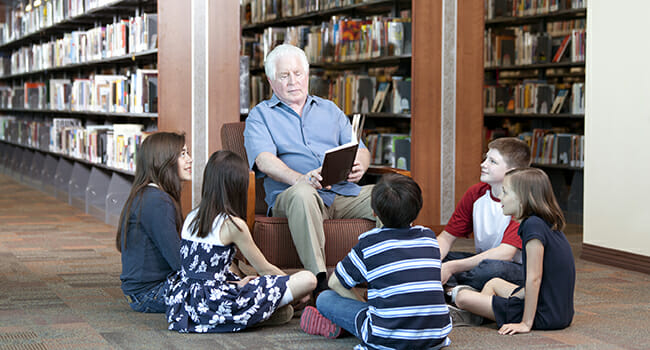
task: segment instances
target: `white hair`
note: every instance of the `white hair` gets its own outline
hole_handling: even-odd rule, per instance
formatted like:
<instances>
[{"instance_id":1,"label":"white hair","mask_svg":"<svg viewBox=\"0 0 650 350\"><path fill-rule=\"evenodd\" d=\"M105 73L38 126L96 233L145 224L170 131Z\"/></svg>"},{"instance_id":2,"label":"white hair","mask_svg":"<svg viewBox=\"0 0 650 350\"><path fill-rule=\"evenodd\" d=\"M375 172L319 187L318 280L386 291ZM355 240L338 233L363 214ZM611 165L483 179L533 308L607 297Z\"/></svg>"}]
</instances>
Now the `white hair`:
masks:
<instances>
[{"instance_id":1,"label":"white hair","mask_svg":"<svg viewBox=\"0 0 650 350\"><path fill-rule=\"evenodd\" d=\"M277 62L281 57L292 56L299 58L300 62L303 67L305 74L307 74L309 70L309 64L305 52L301 49L295 46L288 44L281 44L273 49L267 56L264 64L266 76L270 79L275 81L276 77Z\"/></svg>"}]
</instances>

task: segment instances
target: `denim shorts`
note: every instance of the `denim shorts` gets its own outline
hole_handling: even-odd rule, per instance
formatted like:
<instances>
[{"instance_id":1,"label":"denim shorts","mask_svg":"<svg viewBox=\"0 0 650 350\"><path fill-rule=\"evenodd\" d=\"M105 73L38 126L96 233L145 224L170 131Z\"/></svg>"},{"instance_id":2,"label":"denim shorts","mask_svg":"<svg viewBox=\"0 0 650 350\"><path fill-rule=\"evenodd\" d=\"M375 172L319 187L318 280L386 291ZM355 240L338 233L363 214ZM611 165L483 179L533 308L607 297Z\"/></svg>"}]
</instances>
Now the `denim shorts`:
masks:
<instances>
[{"instance_id":1,"label":"denim shorts","mask_svg":"<svg viewBox=\"0 0 650 350\"><path fill-rule=\"evenodd\" d=\"M125 295L126 298L130 306L134 311L146 313L165 313L167 309L165 302L165 294L169 285L166 280L147 291L137 294Z\"/></svg>"}]
</instances>

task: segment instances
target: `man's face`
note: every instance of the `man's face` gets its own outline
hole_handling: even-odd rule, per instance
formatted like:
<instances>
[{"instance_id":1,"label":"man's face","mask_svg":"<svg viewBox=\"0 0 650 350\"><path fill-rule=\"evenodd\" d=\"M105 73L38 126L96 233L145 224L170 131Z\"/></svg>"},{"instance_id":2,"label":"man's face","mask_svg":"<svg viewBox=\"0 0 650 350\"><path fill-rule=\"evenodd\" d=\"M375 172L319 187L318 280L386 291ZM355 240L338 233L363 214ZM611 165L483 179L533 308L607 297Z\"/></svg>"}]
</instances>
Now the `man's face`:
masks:
<instances>
[{"instance_id":1,"label":"man's face","mask_svg":"<svg viewBox=\"0 0 650 350\"><path fill-rule=\"evenodd\" d=\"M498 150L494 149L490 149L487 153L485 159L481 165L481 170L480 181L487 183L491 185L499 184L503 182L506 172L510 170L506 163L504 159Z\"/></svg>"},{"instance_id":2,"label":"man's face","mask_svg":"<svg viewBox=\"0 0 650 350\"><path fill-rule=\"evenodd\" d=\"M270 84L276 96L282 101L289 105L302 105L306 100L308 92L308 74L304 70L299 58L295 56L289 55L278 59L276 63L276 74L275 79L269 79Z\"/></svg>"}]
</instances>

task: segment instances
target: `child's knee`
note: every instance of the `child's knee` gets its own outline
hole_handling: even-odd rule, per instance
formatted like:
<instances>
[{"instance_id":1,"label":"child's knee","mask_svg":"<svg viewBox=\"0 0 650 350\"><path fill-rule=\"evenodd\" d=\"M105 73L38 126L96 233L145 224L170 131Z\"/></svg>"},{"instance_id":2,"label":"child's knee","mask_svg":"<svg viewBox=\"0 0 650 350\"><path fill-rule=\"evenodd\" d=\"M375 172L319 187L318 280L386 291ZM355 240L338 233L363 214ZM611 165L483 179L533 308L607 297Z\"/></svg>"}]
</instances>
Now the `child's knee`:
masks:
<instances>
[{"instance_id":1,"label":"child's knee","mask_svg":"<svg viewBox=\"0 0 650 350\"><path fill-rule=\"evenodd\" d=\"M456 306L462 309L466 309L467 305L470 298L471 291L467 290L460 290L457 295L455 301Z\"/></svg>"}]
</instances>

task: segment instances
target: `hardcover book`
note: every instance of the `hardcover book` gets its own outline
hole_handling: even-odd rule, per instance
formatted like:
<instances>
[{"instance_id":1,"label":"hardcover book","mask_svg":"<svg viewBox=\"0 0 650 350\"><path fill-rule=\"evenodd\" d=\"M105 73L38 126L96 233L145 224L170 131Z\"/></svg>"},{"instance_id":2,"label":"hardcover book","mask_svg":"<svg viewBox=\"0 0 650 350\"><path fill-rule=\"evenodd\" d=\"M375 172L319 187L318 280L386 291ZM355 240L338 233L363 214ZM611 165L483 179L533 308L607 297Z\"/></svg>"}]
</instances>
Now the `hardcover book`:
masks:
<instances>
[{"instance_id":1,"label":"hardcover book","mask_svg":"<svg viewBox=\"0 0 650 350\"><path fill-rule=\"evenodd\" d=\"M351 141L347 143L331 149L325 152L325 156L321 170L322 181L320 181L321 185L325 187L342 182L346 180L353 166L359 143L360 132L363 127L363 121L360 114L355 114L353 118L352 124Z\"/></svg>"}]
</instances>

